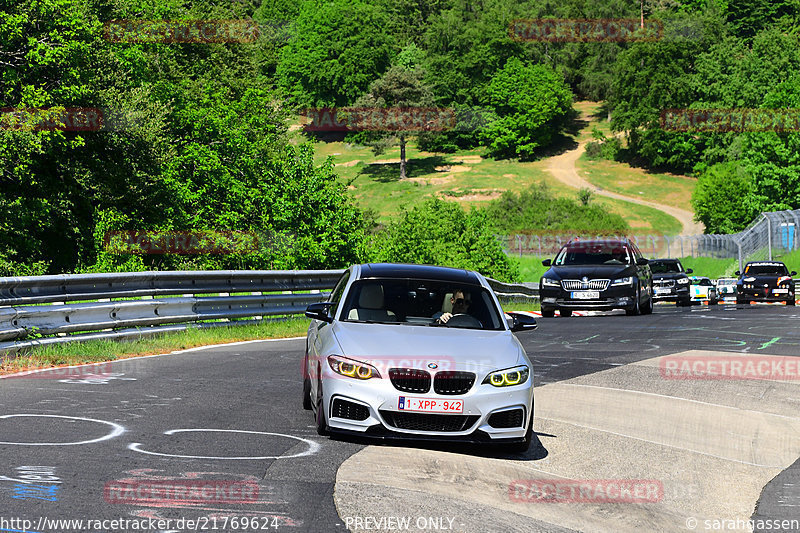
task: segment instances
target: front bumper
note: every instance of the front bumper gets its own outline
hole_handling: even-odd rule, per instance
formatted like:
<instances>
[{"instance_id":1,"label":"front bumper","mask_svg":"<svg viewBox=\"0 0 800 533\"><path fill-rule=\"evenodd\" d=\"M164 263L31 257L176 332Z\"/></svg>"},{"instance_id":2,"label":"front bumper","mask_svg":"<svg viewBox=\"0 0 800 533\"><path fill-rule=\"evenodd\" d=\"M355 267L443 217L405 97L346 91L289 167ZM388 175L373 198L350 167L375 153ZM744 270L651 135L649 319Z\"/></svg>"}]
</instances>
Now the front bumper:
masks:
<instances>
[{"instance_id":1,"label":"front bumper","mask_svg":"<svg viewBox=\"0 0 800 533\"><path fill-rule=\"evenodd\" d=\"M795 292L793 288L777 287L762 288L742 288L737 295L738 299L750 301L762 301L769 302L773 301L778 302L795 299ZM787 292L775 292L785 290Z\"/></svg>"},{"instance_id":2,"label":"front bumper","mask_svg":"<svg viewBox=\"0 0 800 533\"><path fill-rule=\"evenodd\" d=\"M524 384L499 388L481 382L489 372L477 374L475 383L467 393L458 395L441 395L431 391L423 394L398 391L387 376L365 380L358 380L341 376L328 370L323 377L323 395L326 417L331 431L350 433L373 437L424 440L453 440L463 442L513 442L524 438L532 415L533 401L532 374ZM407 397L446 400L463 400L463 411L459 414L424 413L398 409L400 396ZM460 419L447 418L457 427L461 419L465 422L461 430L431 431L399 427L391 423L397 414L406 420L415 418L421 422L413 425L425 426L426 417L434 414L444 417L465 417ZM519 426L501 428L489 426L489 419L492 414L520 408L523 412ZM342 400L361 406L357 409L367 417L361 420L332 416L335 400Z\"/></svg>"},{"instance_id":3,"label":"front bumper","mask_svg":"<svg viewBox=\"0 0 800 533\"><path fill-rule=\"evenodd\" d=\"M590 300L572 298L572 292L578 291L567 291L558 287L541 287L540 294L542 307L584 310L602 310L627 309L635 306L635 288L628 286L621 286L615 287L611 286L603 291L598 291L599 298Z\"/></svg>"},{"instance_id":4,"label":"front bumper","mask_svg":"<svg viewBox=\"0 0 800 533\"><path fill-rule=\"evenodd\" d=\"M672 287L664 288L664 292L657 292L654 286L653 300L656 302L663 301L668 301L675 302L681 300L689 300L689 289L688 284L684 286Z\"/></svg>"}]
</instances>

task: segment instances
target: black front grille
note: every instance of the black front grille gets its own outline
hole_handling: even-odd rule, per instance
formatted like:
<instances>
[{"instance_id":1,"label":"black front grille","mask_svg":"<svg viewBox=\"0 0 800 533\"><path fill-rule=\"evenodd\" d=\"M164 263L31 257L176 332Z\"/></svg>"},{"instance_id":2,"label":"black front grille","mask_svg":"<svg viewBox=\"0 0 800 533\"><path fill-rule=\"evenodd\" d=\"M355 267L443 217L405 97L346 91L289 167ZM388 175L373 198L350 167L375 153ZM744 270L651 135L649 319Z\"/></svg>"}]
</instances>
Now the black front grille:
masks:
<instances>
[{"instance_id":1,"label":"black front grille","mask_svg":"<svg viewBox=\"0 0 800 533\"><path fill-rule=\"evenodd\" d=\"M435 393L443 395L455 395L464 394L471 389L475 381L476 375L470 372L450 371L441 371L434 375L434 389Z\"/></svg>"},{"instance_id":2,"label":"black front grille","mask_svg":"<svg viewBox=\"0 0 800 533\"><path fill-rule=\"evenodd\" d=\"M396 389L404 392L421 393L426 393L430 391L431 383L431 375L427 371L415 369L403 368L391 368L389 371L389 376L392 383Z\"/></svg>"},{"instance_id":3,"label":"black front grille","mask_svg":"<svg viewBox=\"0 0 800 533\"><path fill-rule=\"evenodd\" d=\"M478 415L455 415L399 412L382 410L380 413L388 425L400 429L420 431L441 432L455 432L467 430L475 424L479 417Z\"/></svg>"},{"instance_id":4,"label":"black front grille","mask_svg":"<svg viewBox=\"0 0 800 533\"><path fill-rule=\"evenodd\" d=\"M341 418L360 421L365 420L369 417L369 408L363 405L338 398L335 398L333 404L331 413L331 417Z\"/></svg>"},{"instance_id":5,"label":"black front grille","mask_svg":"<svg viewBox=\"0 0 800 533\"><path fill-rule=\"evenodd\" d=\"M494 413L489 417L488 424L494 428L510 428L521 427L523 424L524 414L522 409L513 409Z\"/></svg>"}]
</instances>

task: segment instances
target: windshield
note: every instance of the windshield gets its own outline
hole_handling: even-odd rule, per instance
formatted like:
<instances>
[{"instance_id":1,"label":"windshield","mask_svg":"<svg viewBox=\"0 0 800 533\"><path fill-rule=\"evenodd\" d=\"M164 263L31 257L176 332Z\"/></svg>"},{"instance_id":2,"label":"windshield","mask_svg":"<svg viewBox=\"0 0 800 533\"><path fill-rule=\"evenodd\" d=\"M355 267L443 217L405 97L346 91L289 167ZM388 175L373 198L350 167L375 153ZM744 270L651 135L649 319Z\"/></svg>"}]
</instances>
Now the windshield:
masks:
<instances>
[{"instance_id":1,"label":"windshield","mask_svg":"<svg viewBox=\"0 0 800 533\"><path fill-rule=\"evenodd\" d=\"M368 279L355 282L348 293L340 318L345 321L352 322L381 323L441 327L455 327L471 329L500 330L504 328L500 313L487 290L479 286L437 281L397 279ZM436 320L445 312L454 315L445 324Z\"/></svg>"},{"instance_id":2,"label":"windshield","mask_svg":"<svg viewBox=\"0 0 800 533\"><path fill-rule=\"evenodd\" d=\"M572 265L626 264L631 264L631 256L626 246L607 244L598 244L587 243L583 244L566 246L560 251L553 264L557 266Z\"/></svg>"},{"instance_id":3,"label":"windshield","mask_svg":"<svg viewBox=\"0 0 800 533\"><path fill-rule=\"evenodd\" d=\"M745 274L750 275L788 275L788 271L784 264L755 264L746 266L745 270Z\"/></svg>"},{"instance_id":4,"label":"windshield","mask_svg":"<svg viewBox=\"0 0 800 533\"><path fill-rule=\"evenodd\" d=\"M700 278L702 279L696 279L692 281L693 286L694 285L705 286L713 286L713 284L710 279L704 278Z\"/></svg>"},{"instance_id":5,"label":"windshield","mask_svg":"<svg viewBox=\"0 0 800 533\"><path fill-rule=\"evenodd\" d=\"M666 262L657 261L653 262L650 262L650 267L653 274L672 273L678 273L683 272L682 265L678 262Z\"/></svg>"}]
</instances>

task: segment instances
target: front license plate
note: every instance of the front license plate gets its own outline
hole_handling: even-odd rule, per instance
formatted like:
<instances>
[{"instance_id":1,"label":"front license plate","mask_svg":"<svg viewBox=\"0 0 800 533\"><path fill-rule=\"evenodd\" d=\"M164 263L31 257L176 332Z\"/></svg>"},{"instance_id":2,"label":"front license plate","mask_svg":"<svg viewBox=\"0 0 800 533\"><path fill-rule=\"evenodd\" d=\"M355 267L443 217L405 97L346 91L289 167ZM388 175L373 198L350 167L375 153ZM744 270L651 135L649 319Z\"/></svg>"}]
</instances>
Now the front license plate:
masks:
<instances>
[{"instance_id":1,"label":"front license plate","mask_svg":"<svg viewBox=\"0 0 800 533\"><path fill-rule=\"evenodd\" d=\"M667 288L655 288L655 294L658 295L665 294L669 294L671 291L671 289Z\"/></svg>"},{"instance_id":2,"label":"front license plate","mask_svg":"<svg viewBox=\"0 0 800 533\"><path fill-rule=\"evenodd\" d=\"M788 289L774 289L773 292L775 294L786 294L788 293Z\"/></svg>"},{"instance_id":3,"label":"front license plate","mask_svg":"<svg viewBox=\"0 0 800 533\"><path fill-rule=\"evenodd\" d=\"M405 411L416 411L440 413L463 413L463 400L450 400L426 398L402 397L401 395L398 402L398 409Z\"/></svg>"},{"instance_id":4,"label":"front license plate","mask_svg":"<svg viewBox=\"0 0 800 533\"><path fill-rule=\"evenodd\" d=\"M570 294L573 299L580 299L584 300L595 299L599 299L600 295L598 291L575 291Z\"/></svg>"}]
</instances>

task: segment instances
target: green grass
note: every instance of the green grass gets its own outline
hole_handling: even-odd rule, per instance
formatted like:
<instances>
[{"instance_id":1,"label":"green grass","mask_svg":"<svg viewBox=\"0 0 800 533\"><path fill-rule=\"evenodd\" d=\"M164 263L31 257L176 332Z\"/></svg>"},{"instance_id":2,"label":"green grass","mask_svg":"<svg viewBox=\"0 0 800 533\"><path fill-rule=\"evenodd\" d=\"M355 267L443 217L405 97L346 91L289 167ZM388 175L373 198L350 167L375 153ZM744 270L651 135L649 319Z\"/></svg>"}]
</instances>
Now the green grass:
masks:
<instances>
[{"instance_id":1,"label":"green grass","mask_svg":"<svg viewBox=\"0 0 800 533\"><path fill-rule=\"evenodd\" d=\"M520 192L539 182L544 182L554 196L577 199L578 190L567 186L553 177L547 170L548 158L527 162L488 159L485 148L465 150L452 154L443 154L420 151L413 138L407 145L407 180L399 181L399 163L391 162L399 159L399 147L395 147L377 157L369 147L337 142L314 142L315 162L320 165L328 156L333 158L336 174L362 209L370 209L377 212L379 222L385 223L403 208L415 205L434 195L466 207L482 206L505 191ZM592 201L624 217L631 227L632 234L656 233L665 234L678 234L683 227L676 219L658 210L615 199L595 197ZM597 114L600 104L580 101L575 107L593 122L583 121L578 123L582 128L577 137L581 141L596 126L608 133L608 123ZM645 182L651 176L621 164L619 172L625 171ZM686 178L676 178L685 189Z\"/></svg>"},{"instance_id":2,"label":"green grass","mask_svg":"<svg viewBox=\"0 0 800 533\"><path fill-rule=\"evenodd\" d=\"M305 335L309 322L306 317L293 317L285 320L275 320L253 325L225 326L205 329L192 328L184 331L127 341L102 340L37 347L16 357L10 356L0 359L0 375L31 369L73 365L87 363L109 361L131 357L164 353L206 345L220 344L239 341L300 336Z\"/></svg>"},{"instance_id":3,"label":"green grass","mask_svg":"<svg viewBox=\"0 0 800 533\"><path fill-rule=\"evenodd\" d=\"M685 257L680 259L684 269L693 269L693 276L703 276L712 279L716 279L722 277L735 277L734 273L739 267L737 259L723 259L704 257Z\"/></svg>"},{"instance_id":4,"label":"green grass","mask_svg":"<svg viewBox=\"0 0 800 533\"><path fill-rule=\"evenodd\" d=\"M585 180L602 189L624 195L683 209L691 209L690 199L698 180L690 177L648 172L618 162L601 159L589 159L584 152L576 164L579 173Z\"/></svg>"}]
</instances>

